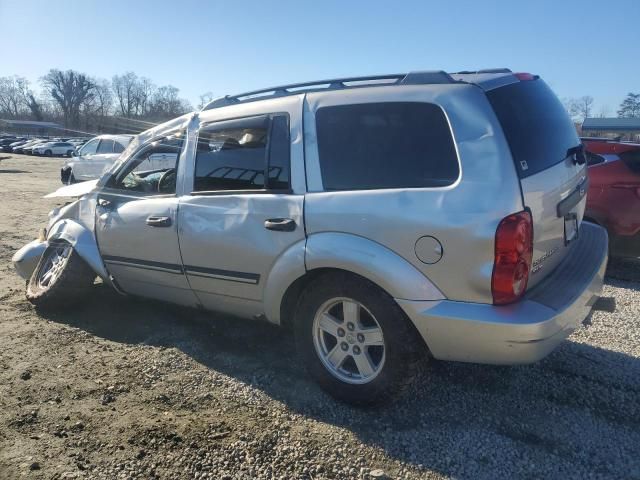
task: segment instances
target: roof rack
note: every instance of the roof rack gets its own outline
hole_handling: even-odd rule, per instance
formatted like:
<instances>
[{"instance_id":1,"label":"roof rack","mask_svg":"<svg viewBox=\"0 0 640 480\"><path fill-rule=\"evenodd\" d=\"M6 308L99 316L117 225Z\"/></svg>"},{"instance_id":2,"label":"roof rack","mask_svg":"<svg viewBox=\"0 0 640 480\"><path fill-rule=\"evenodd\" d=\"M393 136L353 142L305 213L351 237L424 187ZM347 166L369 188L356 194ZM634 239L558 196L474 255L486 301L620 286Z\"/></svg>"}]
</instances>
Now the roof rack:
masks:
<instances>
[{"instance_id":1,"label":"roof rack","mask_svg":"<svg viewBox=\"0 0 640 480\"><path fill-rule=\"evenodd\" d=\"M380 85L409 85L460 83L444 71L418 71L405 74L394 74L374 76L341 78L293 84L252 91L236 95L221 97L213 100L203 107L203 111L241 103L261 100L317 91L339 90Z\"/></svg>"},{"instance_id":2,"label":"roof rack","mask_svg":"<svg viewBox=\"0 0 640 480\"><path fill-rule=\"evenodd\" d=\"M507 68L493 68L491 69L484 69L473 71L462 71L451 73L454 74L464 75L471 74L488 74L509 73L513 73L511 69Z\"/></svg>"}]
</instances>

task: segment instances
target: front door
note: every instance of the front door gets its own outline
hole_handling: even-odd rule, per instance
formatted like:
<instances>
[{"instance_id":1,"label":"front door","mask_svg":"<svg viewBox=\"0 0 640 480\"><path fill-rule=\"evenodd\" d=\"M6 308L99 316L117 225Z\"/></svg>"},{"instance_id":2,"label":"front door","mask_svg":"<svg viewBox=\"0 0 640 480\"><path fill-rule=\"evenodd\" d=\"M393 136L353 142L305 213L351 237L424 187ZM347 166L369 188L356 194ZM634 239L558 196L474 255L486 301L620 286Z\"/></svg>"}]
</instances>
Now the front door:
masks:
<instances>
[{"instance_id":1,"label":"front door","mask_svg":"<svg viewBox=\"0 0 640 480\"><path fill-rule=\"evenodd\" d=\"M177 230L178 200L176 196L176 173L177 161L182 148L182 131L144 144L109 180L103 191L99 194L96 212L96 232L99 248L107 269L119 287L127 293L193 306L197 305L197 300L190 288L182 268ZM155 155L163 155L166 161L159 169L153 160Z\"/></svg>"},{"instance_id":2,"label":"front door","mask_svg":"<svg viewBox=\"0 0 640 480\"><path fill-rule=\"evenodd\" d=\"M264 115L256 117L206 124L200 127L196 151L193 189L190 195L182 196L179 207L179 238L185 272L192 288L205 308L227 311L249 317L263 313L263 289L271 269L276 261L290 246L305 239L303 220L303 195L292 193L290 189L290 142L288 117L284 115ZM303 258L299 258L300 268L304 269Z\"/></svg>"}]
</instances>

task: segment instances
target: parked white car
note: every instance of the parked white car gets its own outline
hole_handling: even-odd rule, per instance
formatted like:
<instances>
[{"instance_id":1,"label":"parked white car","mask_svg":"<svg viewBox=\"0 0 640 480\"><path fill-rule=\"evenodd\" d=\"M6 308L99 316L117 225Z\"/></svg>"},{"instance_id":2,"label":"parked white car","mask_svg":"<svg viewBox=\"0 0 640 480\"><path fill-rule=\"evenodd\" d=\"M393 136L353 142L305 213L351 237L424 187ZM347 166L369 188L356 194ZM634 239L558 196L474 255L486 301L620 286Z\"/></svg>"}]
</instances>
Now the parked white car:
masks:
<instances>
[{"instance_id":1,"label":"parked white car","mask_svg":"<svg viewBox=\"0 0 640 480\"><path fill-rule=\"evenodd\" d=\"M61 172L61 179L62 183L67 184L96 179L112 166L131 141L134 135L102 135L92 139L82 146L74 157L63 165Z\"/></svg>"},{"instance_id":2,"label":"parked white car","mask_svg":"<svg viewBox=\"0 0 640 480\"><path fill-rule=\"evenodd\" d=\"M74 145L68 142L51 142L47 143L40 144L33 148L32 152L37 155L53 156L54 155L65 155L71 157L75 149Z\"/></svg>"}]
</instances>

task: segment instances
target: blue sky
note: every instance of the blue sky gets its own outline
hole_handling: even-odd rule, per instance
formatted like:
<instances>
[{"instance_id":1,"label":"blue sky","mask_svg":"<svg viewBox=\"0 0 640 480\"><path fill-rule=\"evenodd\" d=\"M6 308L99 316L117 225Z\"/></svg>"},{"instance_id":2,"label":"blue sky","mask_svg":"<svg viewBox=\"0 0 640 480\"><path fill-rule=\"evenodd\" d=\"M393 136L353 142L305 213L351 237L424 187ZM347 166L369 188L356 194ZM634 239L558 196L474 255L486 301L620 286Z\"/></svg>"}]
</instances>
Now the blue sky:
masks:
<instances>
[{"instance_id":1,"label":"blue sky","mask_svg":"<svg viewBox=\"0 0 640 480\"><path fill-rule=\"evenodd\" d=\"M109 80L114 74L129 71L151 78L158 85L172 84L181 89L181 94L195 105L199 94L210 90L215 96L285 83L325 78L436 69L451 71L501 66L542 75L560 97L594 96L597 114L604 104L612 116L626 92L640 92L640 0L578 1L399 1L209 1L41 0L0 0L1 49L0 76L19 74L35 82L51 68L74 69Z\"/></svg>"}]
</instances>

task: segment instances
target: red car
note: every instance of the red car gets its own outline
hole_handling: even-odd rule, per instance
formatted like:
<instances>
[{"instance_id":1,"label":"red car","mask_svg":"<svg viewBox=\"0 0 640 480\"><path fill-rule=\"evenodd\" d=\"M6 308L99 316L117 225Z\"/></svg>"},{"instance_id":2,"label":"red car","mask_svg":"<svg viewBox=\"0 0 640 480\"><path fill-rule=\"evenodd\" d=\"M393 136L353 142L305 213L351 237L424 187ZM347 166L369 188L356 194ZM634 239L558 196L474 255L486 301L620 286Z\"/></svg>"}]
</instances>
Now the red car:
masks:
<instances>
[{"instance_id":1,"label":"red car","mask_svg":"<svg viewBox=\"0 0 640 480\"><path fill-rule=\"evenodd\" d=\"M640 257L640 144L628 143L602 139L582 138L589 167L589 185L585 218L606 228L609 234L610 254L615 257Z\"/></svg>"}]
</instances>

